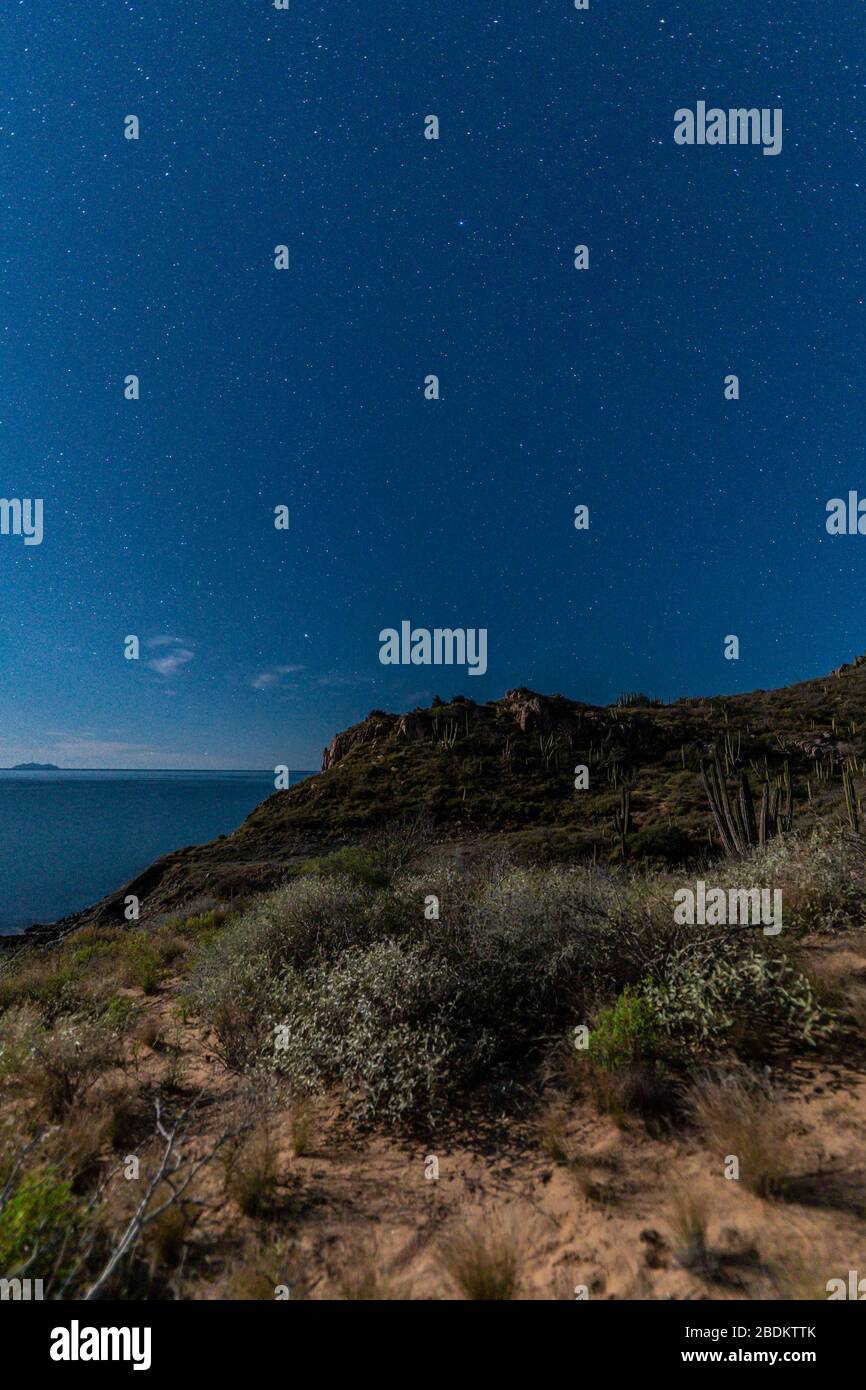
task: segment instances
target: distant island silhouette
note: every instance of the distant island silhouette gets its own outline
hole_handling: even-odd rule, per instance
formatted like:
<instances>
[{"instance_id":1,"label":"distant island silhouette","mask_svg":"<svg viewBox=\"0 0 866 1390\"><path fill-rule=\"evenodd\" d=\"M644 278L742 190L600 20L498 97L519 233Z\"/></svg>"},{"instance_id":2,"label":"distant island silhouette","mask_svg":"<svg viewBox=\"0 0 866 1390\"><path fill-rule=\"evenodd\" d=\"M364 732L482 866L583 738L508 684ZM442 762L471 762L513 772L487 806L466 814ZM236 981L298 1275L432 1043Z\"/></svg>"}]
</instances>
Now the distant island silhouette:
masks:
<instances>
[{"instance_id":1,"label":"distant island silhouette","mask_svg":"<svg viewBox=\"0 0 866 1390\"><path fill-rule=\"evenodd\" d=\"M45 771L50 771L61 770L57 765L50 763L27 762L14 765L8 770Z\"/></svg>"}]
</instances>

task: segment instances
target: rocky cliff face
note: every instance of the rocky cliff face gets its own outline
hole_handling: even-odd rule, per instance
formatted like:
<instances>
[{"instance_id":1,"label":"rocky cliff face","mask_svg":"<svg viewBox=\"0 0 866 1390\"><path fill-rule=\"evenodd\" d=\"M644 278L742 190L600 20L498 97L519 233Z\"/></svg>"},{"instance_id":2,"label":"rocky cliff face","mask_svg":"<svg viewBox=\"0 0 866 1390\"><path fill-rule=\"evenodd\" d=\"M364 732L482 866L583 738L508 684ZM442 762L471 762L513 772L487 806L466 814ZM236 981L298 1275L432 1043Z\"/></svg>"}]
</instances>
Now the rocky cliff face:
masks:
<instances>
[{"instance_id":1,"label":"rocky cliff face","mask_svg":"<svg viewBox=\"0 0 866 1390\"><path fill-rule=\"evenodd\" d=\"M380 743L391 734L399 722L398 716L374 710L362 721L335 735L331 743L323 752L322 771L327 771L347 756L353 749Z\"/></svg>"},{"instance_id":2,"label":"rocky cliff face","mask_svg":"<svg viewBox=\"0 0 866 1390\"><path fill-rule=\"evenodd\" d=\"M557 695L545 696L524 688L517 688L507 692L500 700L481 706L468 699L459 699L439 708L417 709L399 717L379 710L372 711L364 720L337 735L323 752L322 771L328 771L359 747L379 747L392 741L411 743L444 737L446 730L456 725L460 732L470 733L498 720L503 731L512 723L515 730L546 733L574 726L578 715L593 707Z\"/></svg>"}]
</instances>

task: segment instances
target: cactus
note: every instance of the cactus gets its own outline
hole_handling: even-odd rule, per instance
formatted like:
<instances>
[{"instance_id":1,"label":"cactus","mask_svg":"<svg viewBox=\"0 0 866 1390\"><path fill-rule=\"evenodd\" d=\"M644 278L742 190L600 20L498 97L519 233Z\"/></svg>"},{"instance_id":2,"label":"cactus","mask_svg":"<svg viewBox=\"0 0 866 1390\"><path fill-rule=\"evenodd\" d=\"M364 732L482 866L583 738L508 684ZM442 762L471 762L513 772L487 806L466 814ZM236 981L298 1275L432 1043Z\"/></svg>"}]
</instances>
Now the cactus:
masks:
<instances>
[{"instance_id":1,"label":"cactus","mask_svg":"<svg viewBox=\"0 0 866 1390\"><path fill-rule=\"evenodd\" d=\"M626 839L631 830L630 801L630 790L624 786L621 791L620 802L620 808L614 812L613 819L614 830L620 837L622 856L626 859L627 852Z\"/></svg>"},{"instance_id":2,"label":"cactus","mask_svg":"<svg viewBox=\"0 0 866 1390\"><path fill-rule=\"evenodd\" d=\"M725 764L725 768L726 774L735 769L740 758L741 750L741 734L737 733L736 744L735 748L734 739L730 733L726 733L724 742Z\"/></svg>"},{"instance_id":3,"label":"cactus","mask_svg":"<svg viewBox=\"0 0 866 1390\"><path fill-rule=\"evenodd\" d=\"M545 763L545 766L549 768L551 758L553 757L556 747L556 739L554 734L551 733L545 737L539 734L537 740L540 752Z\"/></svg>"},{"instance_id":4,"label":"cactus","mask_svg":"<svg viewBox=\"0 0 866 1390\"><path fill-rule=\"evenodd\" d=\"M842 775L844 792L849 823L853 832L859 835L859 809L857 797L852 775L849 769L845 768Z\"/></svg>"},{"instance_id":5,"label":"cactus","mask_svg":"<svg viewBox=\"0 0 866 1390\"><path fill-rule=\"evenodd\" d=\"M737 796L732 800L729 794L717 749L713 746L711 759L701 763L701 776L710 807L726 854L731 857L744 854L752 845L765 846L768 840L777 834L790 831L793 819L793 790L789 765L786 761L782 778L771 790L769 780L763 782L760 812L756 819L751 789L745 769L740 774ZM785 793L784 807L780 814L780 803L783 789Z\"/></svg>"},{"instance_id":6,"label":"cactus","mask_svg":"<svg viewBox=\"0 0 866 1390\"><path fill-rule=\"evenodd\" d=\"M457 739L458 731L458 725L456 721L448 721L439 740L440 746L449 750L454 747Z\"/></svg>"},{"instance_id":7,"label":"cactus","mask_svg":"<svg viewBox=\"0 0 866 1390\"><path fill-rule=\"evenodd\" d=\"M711 760L701 762L701 776L713 816L725 851L729 856L743 852L745 847L739 836L738 829L730 804L728 793L717 750L714 745Z\"/></svg>"},{"instance_id":8,"label":"cactus","mask_svg":"<svg viewBox=\"0 0 866 1390\"><path fill-rule=\"evenodd\" d=\"M787 834L792 830L793 816L793 787L788 759L784 764L782 786L785 792L785 807L777 830Z\"/></svg>"}]
</instances>

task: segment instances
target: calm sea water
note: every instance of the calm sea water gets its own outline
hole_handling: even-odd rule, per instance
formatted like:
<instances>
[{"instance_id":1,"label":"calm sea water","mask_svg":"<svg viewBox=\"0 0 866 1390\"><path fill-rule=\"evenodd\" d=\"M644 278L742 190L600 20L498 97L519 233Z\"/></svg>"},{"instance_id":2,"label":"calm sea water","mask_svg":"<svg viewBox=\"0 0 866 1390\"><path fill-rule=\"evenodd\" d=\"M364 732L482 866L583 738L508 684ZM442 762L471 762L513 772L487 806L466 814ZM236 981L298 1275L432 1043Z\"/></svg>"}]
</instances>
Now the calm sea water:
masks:
<instances>
[{"instance_id":1,"label":"calm sea water","mask_svg":"<svg viewBox=\"0 0 866 1390\"><path fill-rule=\"evenodd\" d=\"M88 905L121 886L167 852L232 832L260 802L274 791L272 772L102 771L17 772L0 770L0 933L16 932L36 922L49 922ZM291 773L292 785L311 773Z\"/></svg>"}]
</instances>

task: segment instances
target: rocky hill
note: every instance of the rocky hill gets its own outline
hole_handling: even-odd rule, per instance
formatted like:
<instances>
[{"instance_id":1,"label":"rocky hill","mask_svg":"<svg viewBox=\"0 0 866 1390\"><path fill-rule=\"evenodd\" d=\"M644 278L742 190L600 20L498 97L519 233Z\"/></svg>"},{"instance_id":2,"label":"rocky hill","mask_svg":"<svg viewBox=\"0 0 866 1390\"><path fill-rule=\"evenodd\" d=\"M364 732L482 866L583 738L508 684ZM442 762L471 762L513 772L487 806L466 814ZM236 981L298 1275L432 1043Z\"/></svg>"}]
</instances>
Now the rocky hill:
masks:
<instances>
[{"instance_id":1,"label":"rocky hill","mask_svg":"<svg viewBox=\"0 0 866 1390\"><path fill-rule=\"evenodd\" d=\"M753 786L780 778L787 761L793 781L795 824L845 815L841 776L846 765L857 777L866 761L866 657L861 656L824 677L776 690L682 700L664 706L636 693L607 708L519 687L484 705L461 696L401 715L374 710L364 720L335 736L323 755L322 773L266 799L233 834L205 845L180 848L92 908L60 924L121 921L126 894L139 896L143 920L198 898L230 900L276 883L297 861L375 836L386 824L424 814L432 846L470 850L495 838L517 854L546 859L584 855L608 858L621 851L613 820L625 786L630 796L630 856L693 863L721 848L700 776L701 763L715 746L730 777L745 769ZM588 769L588 789L575 790L575 767Z\"/></svg>"}]
</instances>

